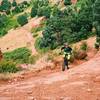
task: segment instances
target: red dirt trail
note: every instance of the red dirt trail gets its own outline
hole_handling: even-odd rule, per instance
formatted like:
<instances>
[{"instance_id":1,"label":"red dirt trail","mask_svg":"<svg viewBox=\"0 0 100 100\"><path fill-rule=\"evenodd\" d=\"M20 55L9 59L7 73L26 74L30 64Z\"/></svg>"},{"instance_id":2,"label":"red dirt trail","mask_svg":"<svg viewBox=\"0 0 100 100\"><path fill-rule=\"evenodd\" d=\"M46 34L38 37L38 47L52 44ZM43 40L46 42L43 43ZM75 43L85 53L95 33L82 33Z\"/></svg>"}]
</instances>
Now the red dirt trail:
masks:
<instances>
[{"instance_id":1,"label":"red dirt trail","mask_svg":"<svg viewBox=\"0 0 100 100\"><path fill-rule=\"evenodd\" d=\"M22 81L12 82L8 84L0 86L0 100L100 100L100 51L93 59L78 66L67 71L63 72L59 71L59 72L52 73L48 75L46 74L39 76L31 77L27 79Z\"/></svg>"}]
</instances>

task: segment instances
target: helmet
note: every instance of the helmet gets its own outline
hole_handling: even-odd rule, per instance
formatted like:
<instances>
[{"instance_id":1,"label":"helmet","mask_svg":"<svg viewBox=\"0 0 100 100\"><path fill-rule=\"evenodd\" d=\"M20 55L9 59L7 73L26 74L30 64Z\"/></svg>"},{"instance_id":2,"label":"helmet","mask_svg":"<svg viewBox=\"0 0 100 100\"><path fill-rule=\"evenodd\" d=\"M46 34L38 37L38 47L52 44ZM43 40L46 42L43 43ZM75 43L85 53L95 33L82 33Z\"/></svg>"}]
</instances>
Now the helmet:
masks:
<instances>
[{"instance_id":1,"label":"helmet","mask_svg":"<svg viewBox=\"0 0 100 100\"><path fill-rule=\"evenodd\" d=\"M68 43L64 43L64 46L68 46Z\"/></svg>"}]
</instances>

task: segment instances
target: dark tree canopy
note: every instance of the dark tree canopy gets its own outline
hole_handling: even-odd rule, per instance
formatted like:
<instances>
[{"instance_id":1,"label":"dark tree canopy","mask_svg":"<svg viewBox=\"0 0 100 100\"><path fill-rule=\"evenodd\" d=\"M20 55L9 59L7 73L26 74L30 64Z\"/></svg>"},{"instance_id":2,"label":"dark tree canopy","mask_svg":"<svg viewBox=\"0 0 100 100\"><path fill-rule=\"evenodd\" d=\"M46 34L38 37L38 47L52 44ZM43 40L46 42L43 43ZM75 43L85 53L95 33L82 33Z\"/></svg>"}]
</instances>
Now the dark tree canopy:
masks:
<instances>
[{"instance_id":1,"label":"dark tree canopy","mask_svg":"<svg viewBox=\"0 0 100 100\"><path fill-rule=\"evenodd\" d=\"M100 38L100 0L96 0L93 7L93 13L94 25L97 31L97 36L99 36Z\"/></svg>"}]
</instances>

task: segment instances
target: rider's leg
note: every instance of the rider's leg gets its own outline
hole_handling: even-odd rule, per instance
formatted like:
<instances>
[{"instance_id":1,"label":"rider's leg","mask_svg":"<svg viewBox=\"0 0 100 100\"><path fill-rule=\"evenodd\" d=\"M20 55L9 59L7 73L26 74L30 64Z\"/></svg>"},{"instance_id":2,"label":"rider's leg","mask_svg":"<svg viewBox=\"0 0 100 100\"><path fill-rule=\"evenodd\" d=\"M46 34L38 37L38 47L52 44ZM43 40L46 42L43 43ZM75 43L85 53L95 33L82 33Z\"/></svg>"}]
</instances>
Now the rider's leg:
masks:
<instances>
[{"instance_id":1,"label":"rider's leg","mask_svg":"<svg viewBox=\"0 0 100 100\"><path fill-rule=\"evenodd\" d=\"M65 71L66 66L66 62L64 57L63 60L62 71Z\"/></svg>"},{"instance_id":2,"label":"rider's leg","mask_svg":"<svg viewBox=\"0 0 100 100\"><path fill-rule=\"evenodd\" d=\"M63 58L62 70L63 71L65 71L65 65L66 67L65 63L65 60Z\"/></svg>"},{"instance_id":3,"label":"rider's leg","mask_svg":"<svg viewBox=\"0 0 100 100\"><path fill-rule=\"evenodd\" d=\"M67 58L64 59L65 65L67 68L68 69L69 69L68 65L68 61Z\"/></svg>"},{"instance_id":4,"label":"rider's leg","mask_svg":"<svg viewBox=\"0 0 100 100\"><path fill-rule=\"evenodd\" d=\"M68 66L68 62L67 58L64 59L65 67L67 67L67 69L69 69Z\"/></svg>"}]
</instances>

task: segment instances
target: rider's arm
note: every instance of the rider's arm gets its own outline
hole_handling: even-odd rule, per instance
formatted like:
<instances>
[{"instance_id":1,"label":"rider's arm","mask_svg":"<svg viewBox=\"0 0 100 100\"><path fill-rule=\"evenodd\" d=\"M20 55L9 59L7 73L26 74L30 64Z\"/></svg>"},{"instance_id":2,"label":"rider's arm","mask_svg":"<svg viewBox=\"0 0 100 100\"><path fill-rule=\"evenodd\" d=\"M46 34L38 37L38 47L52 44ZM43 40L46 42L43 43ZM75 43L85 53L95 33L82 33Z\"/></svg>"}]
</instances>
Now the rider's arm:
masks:
<instances>
[{"instance_id":1,"label":"rider's arm","mask_svg":"<svg viewBox=\"0 0 100 100\"><path fill-rule=\"evenodd\" d=\"M62 46L61 51L59 54L62 54L65 47L63 47Z\"/></svg>"}]
</instances>

